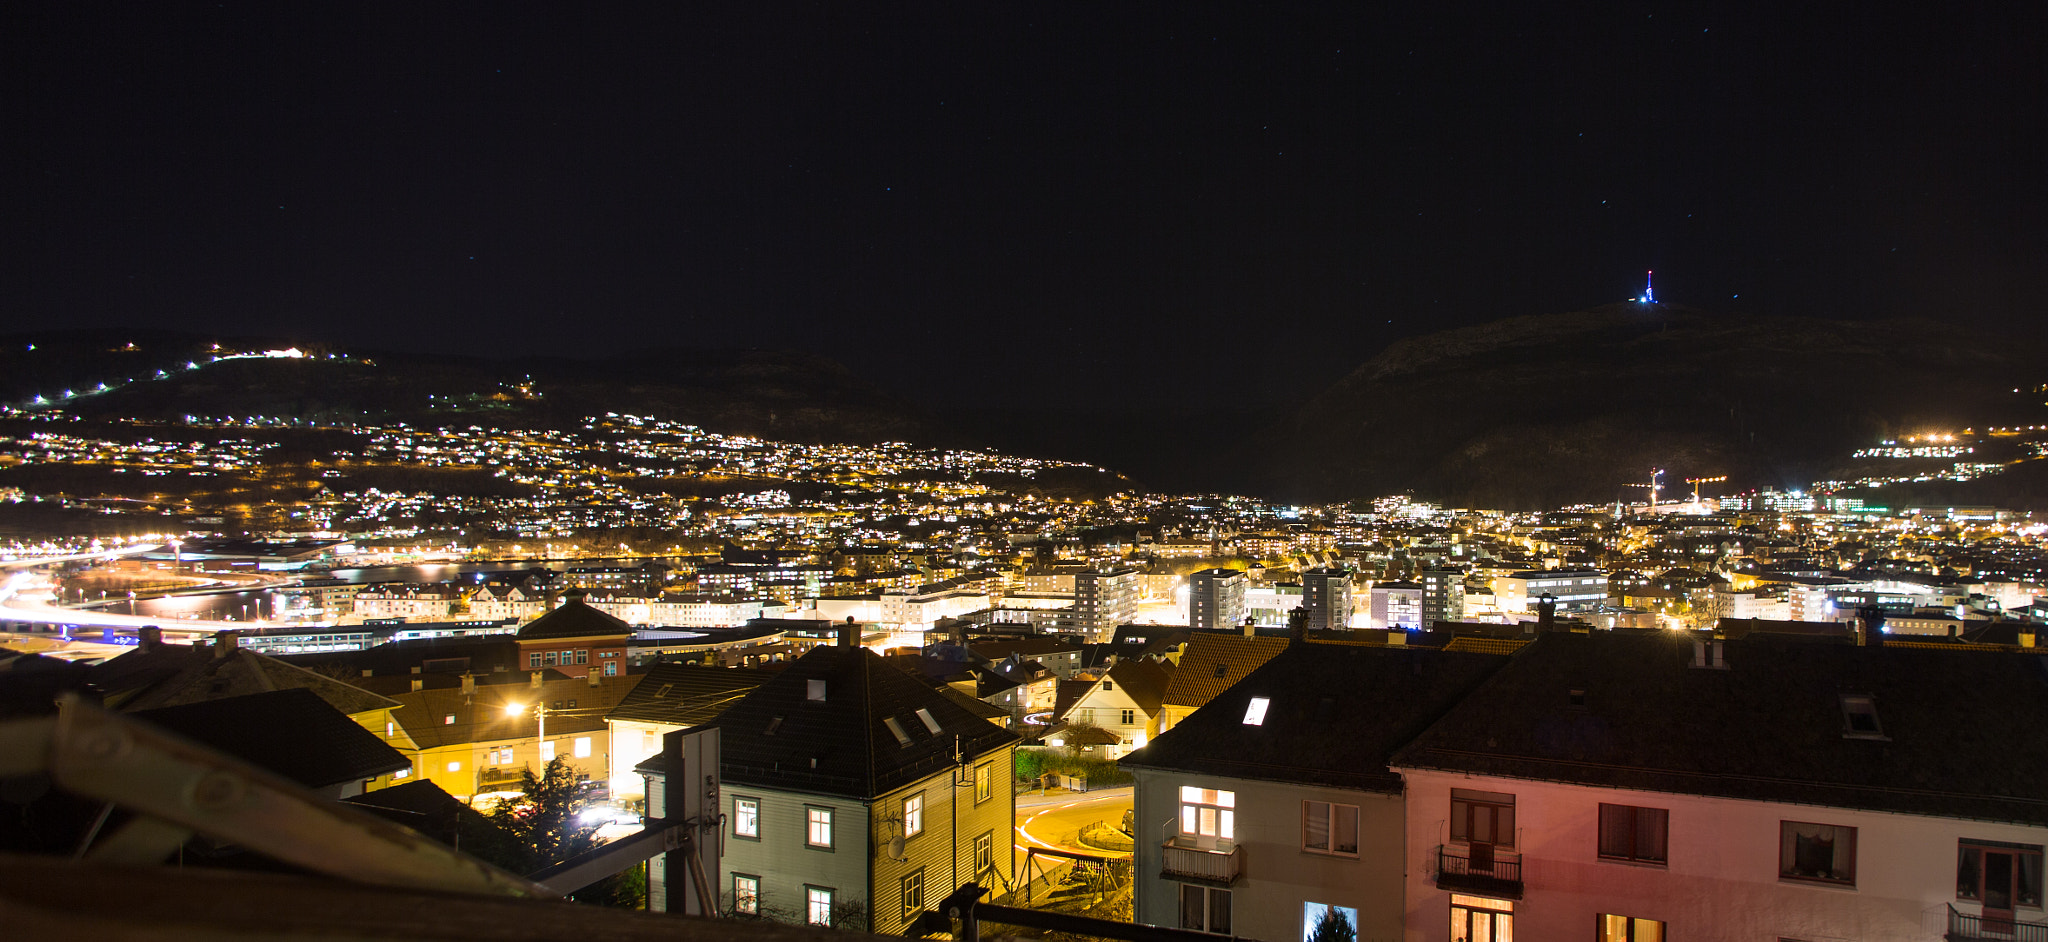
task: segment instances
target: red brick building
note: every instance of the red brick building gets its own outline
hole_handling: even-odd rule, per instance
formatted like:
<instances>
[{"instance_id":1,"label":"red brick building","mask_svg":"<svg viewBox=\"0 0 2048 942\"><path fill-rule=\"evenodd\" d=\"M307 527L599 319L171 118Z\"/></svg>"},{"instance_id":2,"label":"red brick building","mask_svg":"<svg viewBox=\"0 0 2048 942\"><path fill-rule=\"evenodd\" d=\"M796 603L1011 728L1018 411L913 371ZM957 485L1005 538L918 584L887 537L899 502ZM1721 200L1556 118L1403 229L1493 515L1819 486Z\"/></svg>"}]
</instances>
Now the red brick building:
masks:
<instances>
[{"instance_id":1,"label":"red brick building","mask_svg":"<svg viewBox=\"0 0 2048 942\"><path fill-rule=\"evenodd\" d=\"M562 605L522 627L516 634L521 660L529 671L553 668L572 677L585 677L594 671L604 676L620 676L626 673L625 661L633 629L627 622L587 605L582 589L572 589L564 593Z\"/></svg>"}]
</instances>

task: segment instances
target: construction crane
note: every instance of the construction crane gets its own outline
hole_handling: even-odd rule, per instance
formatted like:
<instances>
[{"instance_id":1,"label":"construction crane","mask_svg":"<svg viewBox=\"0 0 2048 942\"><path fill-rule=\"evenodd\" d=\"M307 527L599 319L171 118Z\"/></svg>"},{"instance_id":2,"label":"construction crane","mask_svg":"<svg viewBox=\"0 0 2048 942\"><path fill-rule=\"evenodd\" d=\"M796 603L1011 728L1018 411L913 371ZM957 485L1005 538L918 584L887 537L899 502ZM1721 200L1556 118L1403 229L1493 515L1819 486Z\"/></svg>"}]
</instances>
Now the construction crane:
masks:
<instances>
[{"instance_id":1,"label":"construction crane","mask_svg":"<svg viewBox=\"0 0 2048 942\"><path fill-rule=\"evenodd\" d=\"M1686 479L1686 483L1692 485L1693 490L1692 497L1695 504L1699 503L1701 499L1700 492L1700 484L1726 482L1727 476L1718 476Z\"/></svg>"},{"instance_id":2,"label":"construction crane","mask_svg":"<svg viewBox=\"0 0 2048 942\"><path fill-rule=\"evenodd\" d=\"M1629 483L1623 486L1648 488L1649 492L1649 509L1654 510L1657 506L1661 485L1660 480L1662 475L1666 473L1664 469L1658 468L1652 470L1648 483Z\"/></svg>"}]
</instances>

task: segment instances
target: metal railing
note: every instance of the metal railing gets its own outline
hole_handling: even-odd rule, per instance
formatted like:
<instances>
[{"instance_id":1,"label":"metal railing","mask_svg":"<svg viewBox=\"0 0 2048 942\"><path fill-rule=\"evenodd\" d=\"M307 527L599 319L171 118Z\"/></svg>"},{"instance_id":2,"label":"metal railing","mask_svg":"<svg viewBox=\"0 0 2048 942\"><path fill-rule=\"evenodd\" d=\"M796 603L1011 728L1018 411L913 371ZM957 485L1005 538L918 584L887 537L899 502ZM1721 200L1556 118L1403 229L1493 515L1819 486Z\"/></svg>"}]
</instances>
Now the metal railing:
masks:
<instances>
[{"instance_id":1,"label":"metal railing","mask_svg":"<svg viewBox=\"0 0 2048 942\"><path fill-rule=\"evenodd\" d=\"M1996 940L2000 942L2048 942L2048 924L2021 922L2010 918L2000 919L1988 919L1981 916L1959 912L1952 904L1948 908L1948 930L1944 937L1951 942L1974 942L1978 940Z\"/></svg>"},{"instance_id":2,"label":"metal railing","mask_svg":"<svg viewBox=\"0 0 2048 942\"><path fill-rule=\"evenodd\" d=\"M1208 849L1184 845L1170 839L1162 843L1162 876L1174 878L1188 878L1225 883L1233 882L1241 872L1242 849L1234 845Z\"/></svg>"},{"instance_id":3,"label":"metal railing","mask_svg":"<svg viewBox=\"0 0 2048 942\"><path fill-rule=\"evenodd\" d=\"M1467 889L1484 894L1520 899L1523 882L1521 859L1519 854L1494 848L1490 860L1475 860L1470 848L1440 845L1437 850L1437 885L1441 888Z\"/></svg>"}]
</instances>

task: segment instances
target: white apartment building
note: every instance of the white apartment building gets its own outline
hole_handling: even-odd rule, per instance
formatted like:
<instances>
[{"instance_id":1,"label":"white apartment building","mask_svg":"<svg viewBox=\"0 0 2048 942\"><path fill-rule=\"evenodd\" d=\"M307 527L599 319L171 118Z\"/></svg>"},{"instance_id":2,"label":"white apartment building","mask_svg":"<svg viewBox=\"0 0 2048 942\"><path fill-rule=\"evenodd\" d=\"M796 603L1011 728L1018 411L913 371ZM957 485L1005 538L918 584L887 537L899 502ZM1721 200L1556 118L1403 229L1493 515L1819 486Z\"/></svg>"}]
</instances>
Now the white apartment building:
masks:
<instances>
[{"instance_id":1,"label":"white apartment building","mask_svg":"<svg viewBox=\"0 0 2048 942\"><path fill-rule=\"evenodd\" d=\"M1586 611L1604 604L1608 595L1606 573L1596 570L1528 570L1493 579L1493 588L1497 606L1501 612L1510 614L1533 612L1537 602L1544 594L1555 598L1558 612Z\"/></svg>"}]
</instances>

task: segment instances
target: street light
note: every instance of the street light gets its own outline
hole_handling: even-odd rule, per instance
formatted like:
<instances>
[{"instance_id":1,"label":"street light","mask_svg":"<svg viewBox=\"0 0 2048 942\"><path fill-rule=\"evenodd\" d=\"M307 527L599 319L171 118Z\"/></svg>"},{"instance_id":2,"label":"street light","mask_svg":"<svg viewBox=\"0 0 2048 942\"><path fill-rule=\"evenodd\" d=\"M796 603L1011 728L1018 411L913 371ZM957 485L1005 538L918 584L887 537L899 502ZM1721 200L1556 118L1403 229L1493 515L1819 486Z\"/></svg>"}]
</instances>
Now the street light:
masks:
<instances>
[{"instance_id":1,"label":"street light","mask_svg":"<svg viewBox=\"0 0 2048 942\"><path fill-rule=\"evenodd\" d=\"M533 707L537 722L537 745L545 742L545 718L547 711L545 703L536 702ZM525 711L526 705L517 703L507 703L503 709L508 717L518 717Z\"/></svg>"}]
</instances>

